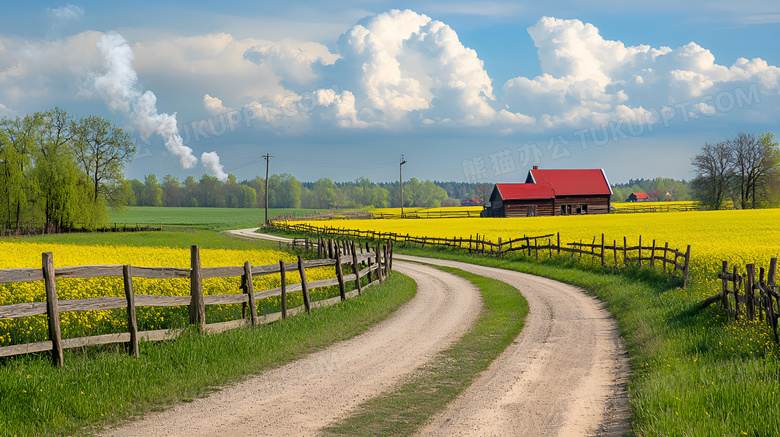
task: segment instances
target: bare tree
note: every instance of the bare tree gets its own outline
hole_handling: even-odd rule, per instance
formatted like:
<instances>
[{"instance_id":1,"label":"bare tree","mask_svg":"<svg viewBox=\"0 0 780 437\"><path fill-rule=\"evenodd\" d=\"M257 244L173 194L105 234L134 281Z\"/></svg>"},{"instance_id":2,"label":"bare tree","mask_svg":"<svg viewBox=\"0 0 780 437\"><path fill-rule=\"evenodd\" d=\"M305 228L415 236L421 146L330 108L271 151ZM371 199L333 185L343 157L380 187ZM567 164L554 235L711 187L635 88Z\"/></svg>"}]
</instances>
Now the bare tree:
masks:
<instances>
[{"instance_id":1,"label":"bare tree","mask_svg":"<svg viewBox=\"0 0 780 437\"><path fill-rule=\"evenodd\" d=\"M736 190L740 193L740 204L742 209L748 208L749 203L752 208L756 208L757 194L761 194L762 187L766 186L766 180L777 166L777 145L774 139L774 135L768 132L758 136L741 132L736 137L725 141L731 151L734 164L735 175L734 182Z\"/></svg>"},{"instance_id":2,"label":"bare tree","mask_svg":"<svg viewBox=\"0 0 780 437\"><path fill-rule=\"evenodd\" d=\"M697 176L691 183L699 201L714 209L719 209L728 191L730 184L734 177L734 165L732 161L732 149L724 142L715 144L705 143L699 154L692 158L692 165Z\"/></svg>"},{"instance_id":3,"label":"bare tree","mask_svg":"<svg viewBox=\"0 0 780 437\"><path fill-rule=\"evenodd\" d=\"M477 200L483 205L488 201L493 189L493 185L488 183L476 183L475 186Z\"/></svg>"}]
</instances>

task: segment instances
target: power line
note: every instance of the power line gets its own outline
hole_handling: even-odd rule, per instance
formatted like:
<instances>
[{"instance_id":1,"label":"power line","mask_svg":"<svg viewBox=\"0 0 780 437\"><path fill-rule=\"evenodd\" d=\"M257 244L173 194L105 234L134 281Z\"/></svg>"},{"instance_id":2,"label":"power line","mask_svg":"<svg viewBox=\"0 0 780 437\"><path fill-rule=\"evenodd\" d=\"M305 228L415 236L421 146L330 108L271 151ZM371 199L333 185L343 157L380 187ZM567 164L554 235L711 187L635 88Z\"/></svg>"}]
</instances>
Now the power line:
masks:
<instances>
[{"instance_id":1,"label":"power line","mask_svg":"<svg viewBox=\"0 0 780 437\"><path fill-rule=\"evenodd\" d=\"M369 169L384 168L393 167L395 164L385 164L371 165L359 164L329 163L296 159L292 159L288 158L278 157L277 159L284 161L300 163L317 166L321 166L339 168L346 168Z\"/></svg>"}]
</instances>

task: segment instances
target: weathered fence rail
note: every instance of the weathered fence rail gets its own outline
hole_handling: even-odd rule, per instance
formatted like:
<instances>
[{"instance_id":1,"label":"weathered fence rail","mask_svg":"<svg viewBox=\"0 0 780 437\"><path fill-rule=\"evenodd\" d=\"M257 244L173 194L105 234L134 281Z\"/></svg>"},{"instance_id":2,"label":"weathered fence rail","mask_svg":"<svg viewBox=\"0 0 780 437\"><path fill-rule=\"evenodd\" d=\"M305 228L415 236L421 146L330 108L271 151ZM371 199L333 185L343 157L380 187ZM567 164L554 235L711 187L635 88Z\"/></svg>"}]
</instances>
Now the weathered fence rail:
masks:
<instances>
[{"instance_id":1,"label":"weathered fence rail","mask_svg":"<svg viewBox=\"0 0 780 437\"><path fill-rule=\"evenodd\" d=\"M363 250L359 245L340 243L350 253L342 255L339 245L331 241L330 246L336 248L327 259L304 260L298 255L298 262L253 266L248 261L241 267L223 267L201 268L200 263L200 250L198 246L191 246L191 268L155 267L141 267L125 265L97 265L54 268L53 253L49 252L42 254L42 268L0 269L0 283L45 281L46 302L27 302L0 306L0 319L12 319L42 315L46 315L49 329L49 341L0 347L0 357L52 350L54 366L63 366L63 349L114 343L128 343L131 355L138 356L139 339L160 340L176 338L183 330L159 330L138 332L135 311L137 307L158 307L189 306L190 323L208 332L220 332L249 324L254 325L271 322L302 311L310 312L312 308L330 305L362 292L364 288L383 281L391 268L392 252L385 247L383 256L382 248L378 243L371 251L368 245ZM118 309L127 308L127 332L66 339L61 339L60 318L61 312ZM103 277L122 277L126 297L102 297L83 299L60 300L57 295L56 278L98 278ZM168 279L190 278L190 296L136 295L133 290L133 278ZM206 305L243 304L243 319L206 325L205 312ZM202 282L205 278L240 277L242 294L203 295ZM281 273L281 286L275 289L255 291L249 277ZM255 301L272 296L281 296L282 311L258 317ZM315 302L310 301L310 289L340 285L340 296ZM335 266L336 277L309 282L306 278L306 268ZM287 309L287 293L302 290L304 306ZM287 284L285 272L297 271L301 277L301 283ZM343 263L352 266L352 274L343 274ZM345 283L355 282L355 290L347 293ZM368 285L362 285L360 281L363 277L368 277Z\"/></svg>"},{"instance_id":2,"label":"weathered fence rail","mask_svg":"<svg viewBox=\"0 0 780 437\"><path fill-rule=\"evenodd\" d=\"M272 221L267 227L274 229L297 233L315 235L320 239L327 237L387 241L405 246L434 247L442 247L456 249L486 255L504 257L507 253L518 252L528 257L552 257L567 254L571 257L578 255L578 261L584 255L589 256L591 260L598 259L602 267L617 269L631 265L636 265L654 268L659 265L668 274L681 276L683 283L683 288L687 286L690 266L691 246L687 245L686 251L670 248L668 242L661 246L653 239L651 245L643 245L641 235L636 245L629 246L627 238L623 237L622 247L615 239L611 244L606 244L604 234L601 234L601 240L597 243L595 235L591 243L573 242L562 244L560 233L535 236L522 236L493 242L478 234L468 238L456 237L450 238L415 236L388 232L339 228L326 226L320 227L307 224ZM296 239L300 245L306 239Z\"/></svg>"},{"instance_id":3,"label":"weathered fence rail","mask_svg":"<svg viewBox=\"0 0 780 437\"><path fill-rule=\"evenodd\" d=\"M778 335L778 318L780 318L780 293L776 290L777 258L771 258L768 272L761 267L757 278L755 264L746 264L744 275L740 274L735 265L729 273L728 261L722 261L722 268L716 277L722 281L722 288L720 292L704 300L700 305L700 309L704 309L716 302L721 302L721 309L736 319L743 316L752 321L757 317L763 321L766 314L766 321L773 334L775 342L780 342ZM731 302L728 297L733 295L734 309L731 308ZM744 284L744 294L740 293ZM744 306L744 312L741 308L740 304Z\"/></svg>"}]
</instances>

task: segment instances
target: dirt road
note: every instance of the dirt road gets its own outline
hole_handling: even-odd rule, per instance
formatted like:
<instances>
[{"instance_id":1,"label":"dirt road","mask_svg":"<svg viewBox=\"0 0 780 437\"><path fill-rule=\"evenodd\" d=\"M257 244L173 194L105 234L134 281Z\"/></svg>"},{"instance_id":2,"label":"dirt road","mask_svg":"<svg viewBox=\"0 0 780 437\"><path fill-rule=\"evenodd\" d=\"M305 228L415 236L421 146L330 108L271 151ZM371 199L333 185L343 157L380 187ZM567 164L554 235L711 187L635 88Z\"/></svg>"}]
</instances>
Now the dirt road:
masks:
<instances>
[{"instance_id":1,"label":"dirt road","mask_svg":"<svg viewBox=\"0 0 780 437\"><path fill-rule=\"evenodd\" d=\"M412 260L454 267L508 283L516 287L528 301L530 308L525 327L514 343L452 404L419 434L427 436L575 436L598 435L620 436L628 434L630 427L627 395L625 388L628 372L628 359L614 321L600 301L585 294L581 289L555 281L521 273L451 261L396 255L395 260Z\"/></svg>"},{"instance_id":2,"label":"dirt road","mask_svg":"<svg viewBox=\"0 0 780 437\"><path fill-rule=\"evenodd\" d=\"M336 344L325 350L225 389L191 403L181 404L170 410L149 414L144 419L104 433L113 436L244 436L251 435L299 436L316 434L319 429L347 414L360 403L393 387L401 377L428 361L432 356L458 339L473 323L482 308L479 293L469 282L431 267L399 262L394 265L394 269L413 278L418 284L418 294L388 319L354 339Z\"/></svg>"},{"instance_id":3,"label":"dirt road","mask_svg":"<svg viewBox=\"0 0 780 437\"><path fill-rule=\"evenodd\" d=\"M480 300L471 285L460 278L426 267L399 261L404 259L451 266L506 282L520 290L529 302L530 310L525 327L512 345L452 404L418 434L442 436L551 436L626 435L629 430L628 402L625 387L628 371L628 360L614 321L599 301L573 286L527 274L449 261L396 255L394 267L419 283L418 295L388 320L361 336L190 404L150 416L141 422L131 424L111 435L313 435L320 428L343 416L365 399L388 390L402 377L459 337L474 320ZM264 238L250 230L235 231L243 238Z\"/></svg>"}]
</instances>

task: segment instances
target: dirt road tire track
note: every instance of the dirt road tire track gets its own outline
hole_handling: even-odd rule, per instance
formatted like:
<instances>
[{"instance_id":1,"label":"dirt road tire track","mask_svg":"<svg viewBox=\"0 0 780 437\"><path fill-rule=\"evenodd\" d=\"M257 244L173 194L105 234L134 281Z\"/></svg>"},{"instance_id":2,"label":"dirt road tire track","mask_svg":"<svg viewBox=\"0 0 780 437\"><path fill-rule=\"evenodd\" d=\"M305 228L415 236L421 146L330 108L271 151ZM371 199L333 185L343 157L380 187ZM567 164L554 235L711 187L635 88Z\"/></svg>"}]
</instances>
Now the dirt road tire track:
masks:
<instances>
[{"instance_id":1,"label":"dirt road tire track","mask_svg":"<svg viewBox=\"0 0 780 437\"><path fill-rule=\"evenodd\" d=\"M580 436L597 435L620 436L629 434L630 422L626 385L628 370L628 358L615 322L600 301L576 287L528 274L452 261L396 255L395 260L410 260L458 268L472 273L506 282L521 291L531 307L523 330L517 338L466 391L428 426L418 434L426 436Z\"/></svg>"},{"instance_id":2,"label":"dirt road tire track","mask_svg":"<svg viewBox=\"0 0 780 437\"><path fill-rule=\"evenodd\" d=\"M481 310L481 302L478 290L466 280L431 267L399 262L394 265L394 269L411 277L418 283L418 294L389 318L358 337L332 346L325 350L227 388L191 403L181 404L169 410L150 414L143 419L104 433L113 436L240 436L253 435L296 436L316 434L319 429L344 416L365 400L391 389L405 375L413 371L462 336L472 325Z\"/></svg>"}]
</instances>

